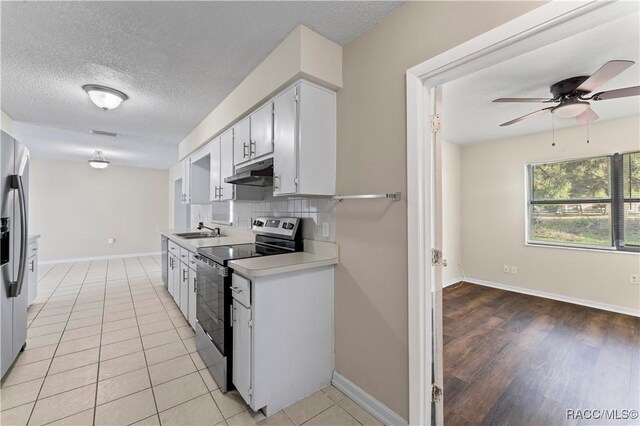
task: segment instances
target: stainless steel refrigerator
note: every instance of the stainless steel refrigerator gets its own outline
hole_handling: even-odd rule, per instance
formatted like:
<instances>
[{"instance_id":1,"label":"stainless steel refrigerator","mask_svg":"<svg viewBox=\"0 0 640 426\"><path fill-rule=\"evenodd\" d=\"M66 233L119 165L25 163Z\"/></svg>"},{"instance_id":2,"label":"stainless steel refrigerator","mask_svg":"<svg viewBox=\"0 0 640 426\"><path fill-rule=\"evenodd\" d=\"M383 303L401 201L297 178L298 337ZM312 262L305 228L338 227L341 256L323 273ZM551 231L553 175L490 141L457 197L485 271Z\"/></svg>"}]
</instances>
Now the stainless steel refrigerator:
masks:
<instances>
[{"instance_id":1,"label":"stainless steel refrigerator","mask_svg":"<svg viewBox=\"0 0 640 426\"><path fill-rule=\"evenodd\" d=\"M0 355L1 377L7 372L26 343L27 327L28 288L26 274L28 234L27 224L28 212L29 164L29 150L8 134L1 132L0 159L0 274Z\"/></svg>"}]
</instances>

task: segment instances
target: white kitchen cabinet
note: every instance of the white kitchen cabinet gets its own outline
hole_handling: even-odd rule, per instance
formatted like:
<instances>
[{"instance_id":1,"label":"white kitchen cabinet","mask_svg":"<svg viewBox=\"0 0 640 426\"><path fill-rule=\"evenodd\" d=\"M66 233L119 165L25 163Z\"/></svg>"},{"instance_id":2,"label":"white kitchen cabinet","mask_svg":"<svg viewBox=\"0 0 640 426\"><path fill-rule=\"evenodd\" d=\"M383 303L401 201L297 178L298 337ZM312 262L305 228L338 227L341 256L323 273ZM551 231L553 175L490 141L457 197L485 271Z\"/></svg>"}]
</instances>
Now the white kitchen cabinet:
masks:
<instances>
[{"instance_id":1,"label":"white kitchen cabinet","mask_svg":"<svg viewBox=\"0 0 640 426\"><path fill-rule=\"evenodd\" d=\"M252 159L264 156L273 152L273 102L268 102L252 113L250 116L250 155Z\"/></svg>"},{"instance_id":2,"label":"white kitchen cabinet","mask_svg":"<svg viewBox=\"0 0 640 426\"><path fill-rule=\"evenodd\" d=\"M28 305L31 305L37 296L37 289L38 267L38 245L37 241L33 241L28 245L27 274Z\"/></svg>"},{"instance_id":3,"label":"white kitchen cabinet","mask_svg":"<svg viewBox=\"0 0 640 426\"><path fill-rule=\"evenodd\" d=\"M180 293L178 305L185 318L188 318L189 312L189 271L190 269L186 263L181 262L180 267Z\"/></svg>"},{"instance_id":4,"label":"white kitchen cabinet","mask_svg":"<svg viewBox=\"0 0 640 426\"><path fill-rule=\"evenodd\" d=\"M273 103L274 137L274 196L287 195L335 195L336 155L336 96L335 92L305 81L301 81L276 97Z\"/></svg>"},{"instance_id":5,"label":"white kitchen cabinet","mask_svg":"<svg viewBox=\"0 0 640 426\"><path fill-rule=\"evenodd\" d=\"M236 273L231 277L234 291L233 312L233 382L243 399L256 411L262 409L268 416L329 385L333 375L333 332L334 268L330 266L286 273L258 277L250 281Z\"/></svg>"},{"instance_id":6,"label":"white kitchen cabinet","mask_svg":"<svg viewBox=\"0 0 640 426\"><path fill-rule=\"evenodd\" d=\"M248 117L237 123L233 128L233 162L234 166L241 164L250 160L251 158L249 151L250 145L250 118Z\"/></svg>"},{"instance_id":7,"label":"white kitchen cabinet","mask_svg":"<svg viewBox=\"0 0 640 426\"><path fill-rule=\"evenodd\" d=\"M189 278L188 301L188 314L187 319L191 327L195 329L196 317L196 307L197 301L196 297L197 291L197 283L196 270L190 267L189 272Z\"/></svg>"},{"instance_id":8,"label":"white kitchen cabinet","mask_svg":"<svg viewBox=\"0 0 640 426\"><path fill-rule=\"evenodd\" d=\"M251 348L252 344L251 321L251 308L242 304L234 298L233 303L233 349L232 353L233 359L233 376L232 380L236 388L245 401L251 401Z\"/></svg>"},{"instance_id":9,"label":"white kitchen cabinet","mask_svg":"<svg viewBox=\"0 0 640 426\"><path fill-rule=\"evenodd\" d=\"M191 159L192 158L188 157L183 160L183 167L182 190L182 204L189 204L191 195L190 192L190 185L191 163Z\"/></svg>"},{"instance_id":10,"label":"white kitchen cabinet","mask_svg":"<svg viewBox=\"0 0 640 426\"><path fill-rule=\"evenodd\" d=\"M169 294L173 296L175 291L176 273L175 273L177 266L177 262L178 264L177 258L173 253L169 252L168 255L168 282L167 287Z\"/></svg>"},{"instance_id":11,"label":"white kitchen cabinet","mask_svg":"<svg viewBox=\"0 0 640 426\"><path fill-rule=\"evenodd\" d=\"M224 179L233 175L234 174L233 157L234 142L232 129L231 129L221 135L220 140L220 182L219 199L222 201L234 199L234 184L224 183Z\"/></svg>"},{"instance_id":12,"label":"white kitchen cabinet","mask_svg":"<svg viewBox=\"0 0 640 426\"><path fill-rule=\"evenodd\" d=\"M175 303L178 307L180 304L180 294L181 272L181 264L179 256L175 256L173 262L174 266L173 273L173 291L172 295Z\"/></svg>"},{"instance_id":13,"label":"white kitchen cabinet","mask_svg":"<svg viewBox=\"0 0 640 426\"><path fill-rule=\"evenodd\" d=\"M210 173L210 201L219 201L219 191L221 175L220 174L220 137L218 137L209 142L210 150L212 157Z\"/></svg>"}]
</instances>

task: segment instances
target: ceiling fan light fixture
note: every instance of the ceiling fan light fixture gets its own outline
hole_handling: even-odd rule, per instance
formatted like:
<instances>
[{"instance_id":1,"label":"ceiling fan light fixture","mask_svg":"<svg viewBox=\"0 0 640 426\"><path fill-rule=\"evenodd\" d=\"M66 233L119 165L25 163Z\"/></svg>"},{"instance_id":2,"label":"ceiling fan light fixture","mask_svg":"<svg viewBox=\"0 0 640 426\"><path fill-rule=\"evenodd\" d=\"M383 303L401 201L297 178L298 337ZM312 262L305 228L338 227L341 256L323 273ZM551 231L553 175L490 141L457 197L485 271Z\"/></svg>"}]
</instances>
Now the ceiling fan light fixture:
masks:
<instances>
[{"instance_id":1,"label":"ceiling fan light fixture","mask_svg":"<svg viewBox=\"0 0 640 426\"><path fill-rule=\"evenodd\" d=\"M553 114L561 118L571 118L576 117L586 111L591 105L587 102L576 100L577 101L567 102L562 104L554 108L552 111Z\"/></svg>"},{"instance_id":2,"label":"ceiling fan light fixture","mask_svg":"<svg viewBox=\"0 0 640 426\"><path fill-rule=\"evenodd\" d=\"M105 168L109 166L110 162L106 160L102 151L98 150L96 150L93 155L91 159L88 161L91 167L99 169L101 169Z\"/></svg>"},{"instance_id":3,"label":"ceiling fan light fixture","mask_svg":"<svg viewBox=\"0 0 640 426\"><path fill-rule=\"evenodd\" d=\"M90 84L82 86L83 90L87 93L93 103L100 108L106 111L117 108L122 102L128 99L128 96L124 93L118 90L104 86Z\"/></svg>"}]
</instances>

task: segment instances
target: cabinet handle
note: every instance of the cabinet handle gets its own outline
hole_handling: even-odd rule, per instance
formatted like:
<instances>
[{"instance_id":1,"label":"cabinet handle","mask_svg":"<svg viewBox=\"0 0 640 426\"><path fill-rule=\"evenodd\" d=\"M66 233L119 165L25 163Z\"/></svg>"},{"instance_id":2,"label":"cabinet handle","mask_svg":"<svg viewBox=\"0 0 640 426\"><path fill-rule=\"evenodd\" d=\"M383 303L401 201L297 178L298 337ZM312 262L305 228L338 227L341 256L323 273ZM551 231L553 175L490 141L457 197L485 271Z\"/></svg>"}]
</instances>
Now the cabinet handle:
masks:
<instances>
[{"instance_id":1,"label":"cabinet handle","mask_svg":"<svg viewBox=\"0 0 640 426\"><path fill-rule=\"evenodd\" d=\"M236 319L237 315L235 313L237 308L235 307L236 306L232 307L232 321L233 323L237 322L237 317Z\"/></svg>"},{"instance_id":2,"label":"cabinet handle","mask_svg":"<svg viewBox=\"0 0 640 426\"><path fill-rule=\"evenodd\" d=\"M274 189L279 189L280 187L279 183L280 179L280 175L274 175Z\"/></svg>"},{"instance_id":3,"label":"cabinet handle","mask_svg":"<svg viewBox=\"0 0 640 426\"><path fill-rule=\"evenodd\" d=\"M188 271L183 269L182 274L183 272L183 282L187 280L188 278Z\"/></svg>"},{"instance_id":4,"label":"cabinet handle","mask_svg":"<svg viewBox=\"0 0 640 426\"><path fill-rule=\"evenodd\" d=\"M235 286L232 286L231 289L233 292L238 293L242 293L242 290Z\"/></svg>"},{"instance_id":5,"label":"cabinet handle","mask_svg":"<svg viewBox=\"0 0 640 426\"><path fill-rule=\"evenodd\" d=\"M30 265L30 271L33 272L34 272L34 263L33 259L30 263L31 267Z\"/></svg>"},{"instance_id":6,"label":"cabinet handle","mask_svg":"<svg viewBox=\"0 0 640 426\"><path fill-rule=\"evenodd\" d=\"M217 199L219 197L218 193L219 187L217 186L215 186L214 193L214 199Z\"/></svg>"},{"instance_id":7,"label":"cabinet handle","mask_svg":"<svg viewBox=\"0 0 640 426\"><path fill-rule=\"evenodd\" d=\"M248 145L245 143L243 143L243 158L244 158L248 157L247 152Z\"/></svg>"},{"instance_id":8,"label":"cabinet handle","mask_svg":"<svg viewBox=\"0 0 640 426\"><path fill-rule=\"evenodd\" d=\"M254 147L255 149L256 145L256 141L252 139L250 139L249 149L250 153L249 151L250 156L255 156L256 152L256 150L251 148Z\"/></svg>"},{"instance_id":9,"label":"cabinet handle","mask_svg":"<svg viewBox=\"0 0 640 426\"><path fill-rule=\"evenodd\" d=\"M194 278L194 283L193 292L196 293L197 291L197 278Z\"/></svg>"},{"instance_id":10,"label":"cabinet handle","mask_svg":"<svg viewBox=\"0 0 640 426\"><path fill-rule=\"evenodd\" d=\"M221 185L219 188L219 198L222 199L223 197L223 188Z\"/></svg>"}]
</instances>

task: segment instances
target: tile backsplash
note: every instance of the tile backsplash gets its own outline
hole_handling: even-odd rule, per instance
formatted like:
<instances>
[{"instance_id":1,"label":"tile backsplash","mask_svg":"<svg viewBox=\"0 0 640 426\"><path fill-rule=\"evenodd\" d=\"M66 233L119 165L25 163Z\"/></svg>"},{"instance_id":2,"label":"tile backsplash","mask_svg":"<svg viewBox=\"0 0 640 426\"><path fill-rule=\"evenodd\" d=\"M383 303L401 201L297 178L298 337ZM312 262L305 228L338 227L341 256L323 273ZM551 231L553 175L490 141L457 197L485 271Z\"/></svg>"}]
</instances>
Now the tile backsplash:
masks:
<instances>
[{"instance_id":1,"label":"tile backsplash","mask_svg":"<svg viewBox=\"0 0 640 426\"><path fill-rule=\"evenodd\" d=\"M327 197L272 197L271 188L267 188L264 201L233 201L233 226L249 229L251 223L254 218L262 216L285 217L301 217L303 238L335 242L335 201ZM328 228L328 234L323 233L323 228Z\"/></svg>"},{"instance_id":2,"label":"tile backsplash","mask_svg":"<svg viewBox=\"0 0 640 426\"><path fill-rule=\"evenodd\" d=\"M253 219L264 216L283 217L301 217L303 238L317 240L335 242L335 201L327 197L273 197L271 188L266 188L264 200L260 201L236 201L225 203L215 202L211 204L199 205L193 203L190 207L190 214L192 227L196 227L198 222L210 223L213 216L219 217L225 209L231 209L233 227L245 229L250 229Z\"/></svg>"}]
</instances>

